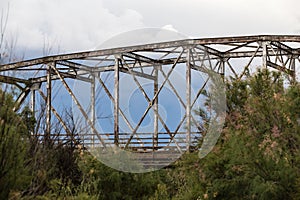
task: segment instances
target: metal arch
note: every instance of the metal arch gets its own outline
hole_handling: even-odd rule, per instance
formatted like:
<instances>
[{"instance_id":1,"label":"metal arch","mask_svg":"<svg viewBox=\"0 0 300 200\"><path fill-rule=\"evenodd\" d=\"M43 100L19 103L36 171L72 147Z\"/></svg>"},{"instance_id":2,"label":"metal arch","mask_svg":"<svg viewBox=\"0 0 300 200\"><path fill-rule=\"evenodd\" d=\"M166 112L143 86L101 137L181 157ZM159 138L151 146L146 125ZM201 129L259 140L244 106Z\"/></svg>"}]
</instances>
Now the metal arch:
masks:
<instances>
[{"instance_id":1,"label":"metal arch","mask_svg":"<svg viewBox=\"0 0 300 200\"><path fill-rule=\"evenodd\" d=\"M92 130L92 137L85 140L87 144L106 146L115 145L125 148L133 148L138 151L155 151L165 145L161 138L167 139L176 147L178 151L189 150L193 133L191 129L191 124L197 124L195 118L191 115L191 111L208 80L203 82L195 97L191 97L191 83L193 79L191 75L192 71L205 72L208 68L224 76L231 76L240 79L248 75L249 71L259 65L287 73L292 81L296 81L296 73L300 65L300 35L259 35L254 36L224 37L214 38L191 39L108 49L49 56L19 62L0 65L0 82L13 85L22 90L17 100L18 104L22 104L27 98L31 98L31 109L35 111L35 99L39 94L42 99L46 101L46 125L47 133L52 134L51 117L54 113L68 135L70 133L59 113L52 103L52 82L57 82L63 85L81 112L84 120ZM148 103L148 107L136 126L131 123L119 103L121 75L130 76L140 89ZM175 130L171 130L163 120L158 111L158 101L159 93L166 83L170 86L180 104L185 110L185 114ZM99 133L95 126L95 93L97 85L101 87L114 106L113 116L114 130L109 133ZM67 79L83 81L91 85L90 91L92 100L91 111L85 111L68 84ZM185 80L186 87L185 96L180 96L178 90L169 77L175 67L185 68ZM138 137L137 130L151 108L154 112L154 130L149 137ZM152 81L154 90L153 98L148 97L136 77ZM99 74L108 72L114 73L114 92L110 92L108 87ZM126 136L119 130L119 122L122 118L131 132ZM158 132L159 123L164 127L166 133ZM178 131L185 122L187 129L183 132ZM245 66L238 66L236 60L245 62ZM167 74L163 71L167 65L171 69ZM158 77L163 78L162 85L158 85ZM175 136L183 136L184 140L178 141ZM26 78L21 76L22 72L27 72ZM113 135L113 138L103 136L108 134ZM199 123L196 128L201 129ZM43 87L46 94L41 91ZM150 140L151 145L147 146Z\"/></svg>"}]
</instances>

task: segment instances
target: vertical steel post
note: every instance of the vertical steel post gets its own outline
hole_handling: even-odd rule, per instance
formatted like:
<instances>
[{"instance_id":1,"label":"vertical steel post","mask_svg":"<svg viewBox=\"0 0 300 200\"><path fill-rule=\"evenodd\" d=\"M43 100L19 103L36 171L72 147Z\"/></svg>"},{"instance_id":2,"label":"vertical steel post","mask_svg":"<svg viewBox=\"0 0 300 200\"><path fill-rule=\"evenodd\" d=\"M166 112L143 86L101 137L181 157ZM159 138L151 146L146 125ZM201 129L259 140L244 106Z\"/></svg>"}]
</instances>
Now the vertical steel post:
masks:
<instances>
[{"instance_id":1,"label":"vertical steel post","mask_svg":"<svg viewBox=\"0 0 300 200\"><path fill-rule=\"evenodd\" d=\"M153 144L153 150L156 150L158 146L158 95L153 102L154 114L154 127ZM155 97L157 94L159 88L158 87L158 67L161 67L159 66L154 66L155 70L154 68L154 93L153 97Z\"/></svg>"},{"instance_id":2,"label":"vertical steel post","mask_svg":"<svg viewBox=\"0 0 300 200\"><path fill-rule=\"evenodd\" d=\"M191 133L191 68L190 64L191 58L191 49L189 48L187 49L186 62L186 128L187 126L186 135L186 145L187 151L190 151Z\"/></svg>"},{"instance_id":3,"label":"vertical steel post","mask_svg":"<svg viewBox=\"0 0 300 200\"><path fill-rule=\"evenodd\" d=\"M119 62L120 60L117 56L115 59L114 80L114 143L117 147L119 144Z\"/></svg>"},{"instance_id":4,"label":"vertical steel post","mask_svg":"<svg viewBox=\"0 0 300 200\"><path fill-rule=\"evenodd\" d=\"M262 63L264 68L267 68L267 52L268 54L267 49L267 42L263 41L265 42L262 42L262 46L263 50L262 55Z\"/></svg>"},{"instance_id":5,"label":"vertical steel post","mask_svg":"<svg viewBox=\"0 0 300 200\"><path fill-rule=\"evenodd\" d=\"M95 127L95 74L91 74L91 122L94 127ZM92 147L94 147L95 141L95 134L92 130Z\"/></svg>"},{"instance_id":6,"label":"vertical steel post","mask_svg":"<svg viewBox=\"0 0 300 200\"><path fill-rule=\"evenodd\" d=\"M50 141L51 125L51 101L52 91L51 76L52 66L56 68L55 63L52 62L47 65L47 83L46 89L47 87L47 91L46 114L46 131L45 140L46 144Z\"/></svg>"},{"instance_id":7,"label":"vertical steel post","mask_svg":"<svg viewBox=\"0 0 300 200\"><path fill-rule=\"evenodd\" d=\"M223 79L224 79L225 75L225 62L223 58L220 62L220 71L222 72L220 72Z\"/></svg>"},{"instance_id":8,"label":"vertical steel post","mask_svg":"<svg viewBox=\"0 0 300 200\"><path fill-rule=\"evenodd\" d=\"M294 55L291 57L290 66L291 64L290 69L292 72L292 81L295 82L296 82L296 65L295 61L296 57Z\"/></svg>"},{"instance_id":9,"label":"vertical steel post","mask_svg":"<svg viewBox=\"0 0 300 200\"><path fill-rule=\"evenodd\" d=\"M35 90L33 89L31 89L31 94L30 105L30 109L33 115L35 115Z\"/></svg>"},{"instance_id":10,"label":"vertical steel post","mask_svg":"<svg viewBox=\"0 0 300 200\"><path fill-rule=\"evenodd\" d=\"M35 119L35 90L33 89L31 89L30 105L30 110L32 113L32 115ZM31 131L31 135L34 135L34 133L35 132Z\"/></svg>"}]
</instances>

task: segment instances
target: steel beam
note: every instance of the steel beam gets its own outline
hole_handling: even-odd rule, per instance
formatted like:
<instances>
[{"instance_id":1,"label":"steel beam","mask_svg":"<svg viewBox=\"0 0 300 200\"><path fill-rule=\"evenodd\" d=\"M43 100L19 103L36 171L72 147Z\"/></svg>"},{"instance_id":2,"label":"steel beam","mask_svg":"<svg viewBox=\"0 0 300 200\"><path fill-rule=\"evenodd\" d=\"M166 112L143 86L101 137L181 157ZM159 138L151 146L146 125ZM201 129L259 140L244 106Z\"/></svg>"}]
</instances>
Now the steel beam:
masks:
<instances>
[{"instance_id":1,"label":"steel beam","mask_svg":"<svg viewBox=\"0 0 300 200\"><path fill-rule=\"evenodd\" d=\"M35 90L32 89L31 92L30 107L30 109L33 115L35 115L35 111L36 99Z\"/></svg>"},{"instance_id":2,"label":"steel beam","mask_svg":"<svg viewBox=\"0 0 300 200\"><path fill-rule=\"evenodd\" d=\"M268 52L267 49L267 44L265 41L261 43L262 51L262 66L265 68L267 68Z\"/></svg>"},{"instance_id":3,"label":"steel beam","mask_svg":"<svg viewBox=\"0 0 300 200\"><path fill-rule=\"evenodd\" d=\"M95 127L96 118L95 101L96 86L95 83L95 75L93 72L91 75L91 121L94 127ZM95 132L92 137L92 147L94 147L95 143Z\"/></svg>"},{"instance_id":4,"label":"steel beam","mask_svg":"<svg viewBox=\"0 0 300 200\"><path fill-rule=\"evenodd\" d=\"M52 79L51 81L52 68L54 68L56 67L54 62L47 64L47 79L46 86L47 90L46 103L46 127L45 144L49 144L47 143L50 142L51 126L51 117L52 93Z\"/></svg>"},{"instance_id":5,"label":"steel beam","mask_svg":"<svg viewBox=\"0 0 300 200\"><path fill-rule=\"evenodd\" d=\"M159 109L158 104L158 98L159 97L155 98L153 105L154 115L154 125L153 142L153 147L155 150L158 146L158 114L159 111L157 110ZM158 67L162 67L160 66L154 66L154 75L155 79L154 80L154 87L153 96L155 96L157 94L158 90Z\"/></svg>"},{"instance_id":6,"label":"steel beam","mask_svg":"<svg viewBox=\"0 0 300 200\"><path fill-rule=\"evenodd\" d=\"M189 151L190 151L191 135L191 64L190 66L191 58L191 49L188 48L186 51L187 56L186 65L186 150Z\"/></svg>"},{"instance_id":7,"label":"steel beam","mask_svg":"<svg viewBox=\"0 0 300 200\"><path fill-rule=\"evenodd\" d=\"M282 36L262 35L257 36L251 36L229 37L213 38L193 39L189 39L169 42L165 42L152 44L140 45L128 47L123 47L110 49L91 51L59 55L53 56L49 56L41 58L29 60L8 64L0 65L0 71L5 71L14 69L23 68L29 66L42 64L59 61L82 59L90 57L94 57L112 55L120 54L129 52L144 51L153 51L157 49L164 49L174 47L180 47L190 45L209 45L220 44L239 43L243 43L259 41L287 42L300 42L300 36L294 35L287 36L281 35ZM299 49L295 52L299 53Z\"/></svg>"},{"instance_id":8,"label":"steel beam","mask_svg":"<svg viewBox=\"0 0 300 200\"><path fill-rule=\"evenodd\" d=\"M119 144L119 75L120 65L119 67L120 58L116 57L115 61L114 78L114 143L117 147Z\"/></svg>"}]
</instances>

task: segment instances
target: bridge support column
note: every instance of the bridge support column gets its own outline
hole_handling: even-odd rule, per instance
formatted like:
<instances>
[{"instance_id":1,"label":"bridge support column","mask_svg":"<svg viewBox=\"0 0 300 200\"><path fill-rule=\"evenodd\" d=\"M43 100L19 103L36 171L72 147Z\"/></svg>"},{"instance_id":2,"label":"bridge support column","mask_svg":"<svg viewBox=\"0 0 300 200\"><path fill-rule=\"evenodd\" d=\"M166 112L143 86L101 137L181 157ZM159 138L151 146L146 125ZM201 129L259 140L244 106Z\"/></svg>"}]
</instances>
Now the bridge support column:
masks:
<instances>
[{"instance_id":1,"label":"bridge support column","mask_svg":"<svg viewBox=\"0 0 300 200\"><path fill-rule=\"evenodd\" d=\"M54 62L47 64L47 80L46 85L47 83L46 89L47 87L46 105L46 129L45 138L45 142L47 145L49 141L50 143L51 125L51 111L52 87L52 82L51 77L52 67L55 68L55 64Z\"/></svg>"},{"instance_id":2,"label":"bridge support column","mask_svg":"<svg viewBox=\"0 0 300 200\"><path fill-rule=\"evenodd\" d=\"M35 101L36 97L35 99L36 94L35 96L35 90L33 89L31 89L30 105L30 110L34 116L35 112Z\"/></svg>"},{"instance_id":3,"label":"bridge support column","mask_svg":"<svg viewBox=\"0 0 300 200\"><path fill-rule=\"evenodd\" d=\"M186 59L186 130L186 148L187 152L190 151L191 135L191 64L190 66L191 58L191 49L188 48L186 54L187 52Z\"/></svg>"},{"instance_id":4,"label":"bridge support column","mask_svg":"<svg viewBox=\"0 0 300 200\"><path fill-rule=\"evenodd\" d=\"M224 80L225 74L225 62L223 58L221 60L220 58L220 63L219 74L221 74L221 75Z\"/></svg>"},{"instance_id":5,"label":"bridge support column","mask_svg":"<svg viewBox=\"0 0 300 200\"><path fill-rule=\"evenodd\" d=\"M35 95L36 97L35 92L35 90L33 89L31 89L30 104L30 110L32 113L32 115L35 119L35 109L36 99ZM33 131L29 132L32 134L30 135L34 135L34 132Z\"/></svg>"},{"instance_id":6,"label":"bridge support column","mask_svg":"<svg viewBox=\"0 0 300 200\"><path fill-rule=\"evenodd\" d=\"M95 127L95 74L92 73L91 76L91 122L94 127ZM96 133L92 132L92 147L94 147L95 141L95 134Z\"/></svg>"},{"instance_id":7,"label":"bridge support column","mask_svg":"<svg viewBox=\"0 0 300 200\"><path fill-rule=\"evenodd\" d=\"M295 62L296 58L294 55L291 57L290 64L290 69L292 72L292 81L295 82L296 82L296 63Z\"/></svg>"},{"instance_id":8,"label":"bridge support column","mask_svg":"<svg viewBox=\"0 0 300 200\"><path fill-rule=\"evenodd\" d=\"M153 149L156 150L158 146L158 119L158 96L157 96L154 101L153 107L154 109L154 127L153 144ZM154 83L154 95L152 96L156 96L159 88L158 87L158 67L161 67L159 66L154 66L154 78L155 76Z\"/></svg>"},{"instance_id":9,"label":"bridge support column","mask_svg":"<svg viewBox=\"0 0 300 200\"><path fill-rule=\"evenodd\" d=\"M117 147L119 144L119 66L120 58L118 57L116 57L115 60L114 78L114 143Z\"/></svg>"},{"instance_id":10,"label":"bridge support column","mask_svg":"<svg viewBox=\"0 0 300 200\"><path fill-rule=\"evenodd\" d=\"M268 55L267 48L267 41L266 43L265 41L261 43L263 49L262 56L262 64L264 68L267 68L267 55L268 57L267 53Z\"/></svg>"}]
</instances>

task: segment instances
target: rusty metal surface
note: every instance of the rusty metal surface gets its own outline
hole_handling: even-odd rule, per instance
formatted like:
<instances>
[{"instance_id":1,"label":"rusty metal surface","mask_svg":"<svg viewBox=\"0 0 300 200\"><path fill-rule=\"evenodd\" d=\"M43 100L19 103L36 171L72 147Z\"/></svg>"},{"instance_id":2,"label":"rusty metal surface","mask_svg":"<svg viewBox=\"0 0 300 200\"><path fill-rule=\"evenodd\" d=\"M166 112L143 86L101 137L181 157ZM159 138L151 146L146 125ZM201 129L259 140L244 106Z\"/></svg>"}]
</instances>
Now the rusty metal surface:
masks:
<instances>
[{"instance_id":1,"label":"rusty metal surface","mask_svg":"<svg viewBox=\"0 0 300 200\"><path fill-rule=\"evenodd\" d=\"M94 57L127 53L141 51L153 51L156 49L163 49L172 47L176 47L192 45L212 45L221 44L225 45L245 43L264 41L276 42L278 44L288 42L300 42L300 36L296 35L283 35L279 36L275 35L262 35L258 36L251 36L229 37L213 38L195 39L191 39L176 41L167 42L141 45L128 47L124 47L109 49L90 51L75 53L50 56L24 61L3 65L0 66L0 71L15 69L23 67L41 64L57 61L61 61L79 59L84 59L90 57ZM293 53L299 54L299 48L295 49L290 48L288 49L292 49ZM231 53L226 52L227 57L231 57ZM244 56L248 55L245 52Z\"/></svg>"}]
</instances>

